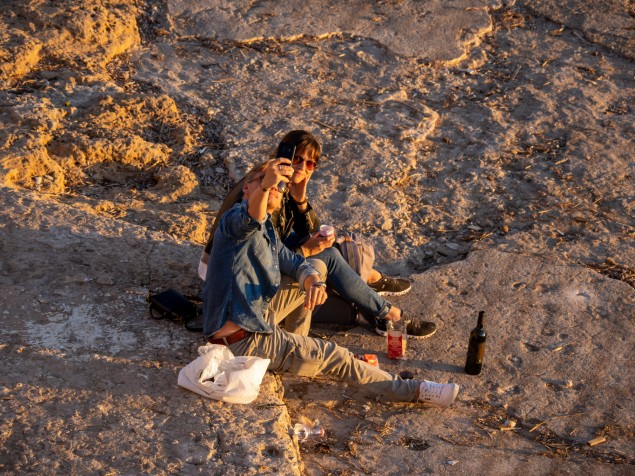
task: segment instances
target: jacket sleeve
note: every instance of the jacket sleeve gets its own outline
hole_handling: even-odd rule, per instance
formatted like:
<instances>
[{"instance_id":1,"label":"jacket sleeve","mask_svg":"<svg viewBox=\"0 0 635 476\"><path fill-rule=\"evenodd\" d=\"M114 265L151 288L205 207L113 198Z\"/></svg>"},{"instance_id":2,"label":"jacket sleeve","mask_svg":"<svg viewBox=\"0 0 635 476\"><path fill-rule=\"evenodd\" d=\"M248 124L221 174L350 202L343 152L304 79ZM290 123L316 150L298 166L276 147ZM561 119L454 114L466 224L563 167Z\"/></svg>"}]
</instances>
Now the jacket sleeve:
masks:
<instances>
[{"instance_id":1,"label":"jacket sleeve","mask_svg":"<svg viewBox=\"0 0 635 476\"><path fill-rule=\"evenodd\" d=\"M225 237L235 241L244 241L256 232L262 229L268 217L259 222L249 215L247 208L247 201L244 201L240 204L235 205L231 209L224 213L220 220L216 233L222 233Z\"/></svg>"}]
</instances>

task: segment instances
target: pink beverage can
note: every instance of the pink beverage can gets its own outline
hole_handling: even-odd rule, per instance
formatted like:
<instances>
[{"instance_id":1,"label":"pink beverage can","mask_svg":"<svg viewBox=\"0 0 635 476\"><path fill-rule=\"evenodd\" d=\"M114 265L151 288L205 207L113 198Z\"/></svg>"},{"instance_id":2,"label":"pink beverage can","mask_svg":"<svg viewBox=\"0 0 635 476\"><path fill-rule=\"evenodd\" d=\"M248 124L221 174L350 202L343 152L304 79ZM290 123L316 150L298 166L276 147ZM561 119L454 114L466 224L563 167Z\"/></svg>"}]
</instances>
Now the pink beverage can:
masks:
<instances>
[{"instance_id":1,"label":"pink beverage can","mask_svg":"<svg viewBox=\"0 0 635 476\"><path fill-rule=\"evenodd\" d=\"M329 225L321 225L319 229L319 234L324 237L327 237L333 235L335 231L334 227Z\"/></svg>"}]
</instances>

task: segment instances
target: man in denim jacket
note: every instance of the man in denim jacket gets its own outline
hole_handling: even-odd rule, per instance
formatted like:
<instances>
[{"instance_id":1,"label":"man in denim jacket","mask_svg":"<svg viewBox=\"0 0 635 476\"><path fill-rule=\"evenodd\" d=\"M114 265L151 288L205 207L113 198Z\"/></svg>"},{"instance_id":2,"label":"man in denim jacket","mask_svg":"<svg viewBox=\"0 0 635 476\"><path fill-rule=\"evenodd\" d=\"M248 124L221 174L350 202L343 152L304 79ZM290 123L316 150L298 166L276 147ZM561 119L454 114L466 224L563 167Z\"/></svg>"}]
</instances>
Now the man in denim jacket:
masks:
<instances>
[{"instance_id":1,"label":"man in denim jacket","mask_svg":"<svg viewBox=\"0 0 635 476\"><path fill-rule=\"evenodd\" d=\"M346 349L333 343L284 331L275 323L300 305L310 310L326 300L325 284L320 275L303 257L288 250L280 241L270 220L270 213L280 206L282 195L276 184L287 181L294 172L288 159L275 159L256 167L248 174L243 186L244 202L236 205L223 215L215 232L203 294L204 306L204 333L210 343L227 345L234 355L256 356L271 359L269 370L280 373L288 371L300 376L312 377L320 374L329 375L391 400L406 401L419 401L448 407L454 400L459 389L457 384L440 384L428 381L404 380L356 358ZM398 320L400 316L390 316L391 320Z\"/></svg>"}]
</instances>

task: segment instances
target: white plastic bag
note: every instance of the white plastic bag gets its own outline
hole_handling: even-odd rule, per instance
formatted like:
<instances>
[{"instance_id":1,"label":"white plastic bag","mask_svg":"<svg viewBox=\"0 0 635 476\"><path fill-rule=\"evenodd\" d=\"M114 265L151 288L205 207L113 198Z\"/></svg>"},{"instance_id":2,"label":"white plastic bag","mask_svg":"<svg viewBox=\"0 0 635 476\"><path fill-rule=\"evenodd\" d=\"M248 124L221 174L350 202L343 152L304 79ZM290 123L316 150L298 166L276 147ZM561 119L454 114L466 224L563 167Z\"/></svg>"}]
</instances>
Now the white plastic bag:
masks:
<instances>
[{"instance_id":1,"label":"white plastic bag","mask_svg":"<svg viewBox=\"0 0 635 476\"><path fill-rule=\"evenodd\" d=\"M205 397L230 403L237 403L246 404L252 402L258 395L260 386L270 360L257 357L242 356L236 357L225 345L209 344L199 347L199 357L180 370L177 384Z\"/></svg>"}]
</instances>

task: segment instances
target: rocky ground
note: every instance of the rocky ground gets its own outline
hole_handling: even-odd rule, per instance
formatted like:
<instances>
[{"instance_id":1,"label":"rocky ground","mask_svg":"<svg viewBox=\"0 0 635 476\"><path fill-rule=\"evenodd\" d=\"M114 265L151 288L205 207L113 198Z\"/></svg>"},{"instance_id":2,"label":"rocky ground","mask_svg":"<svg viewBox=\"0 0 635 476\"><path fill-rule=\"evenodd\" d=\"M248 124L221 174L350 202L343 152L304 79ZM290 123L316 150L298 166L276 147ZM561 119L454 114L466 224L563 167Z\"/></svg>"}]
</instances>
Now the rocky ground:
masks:
<instances>
[{"instance_id":1,"label":"rocky ground","mask_svg":"<svg viewBox=\"0 0 635 476\"><path fill-rule=\"evenodd\" d=\"M156 0L6 1L0 10L0 277L2 285L0 469L3 474L306 474L539 473L630 474L634 463L633 343L635 308L634 67L635 11L628 1L415 1L287 3ZM146 293L173 287L188 295L199 292L196 264L211 223L226 193L247 167L267 156L285 131L295 128L310 129L324 144L324 156L309 191L323 221L372 238L380 270L412 278L413 292L394 301L412 316L436 321L440 329L430 341L409 342L409 361L398 363L386 359L384 340L365 327L317 326L313 332L359 351L375 352L383 369L409 369L420 377L462 385L457 404L449 411L372 400L337 382L267 375L259 397L252 405L230 405L207 400L176 386L177 371L194 358L203 338L175 323L148 318ZM481 308L486 312L489 337L485 369L478 378L462 373L467 337ZM300 444L287 433L295 421L319 417L327 434ZM607 439L592 447L587 442L600 436Z\"/></svg>"}]
</instances>

